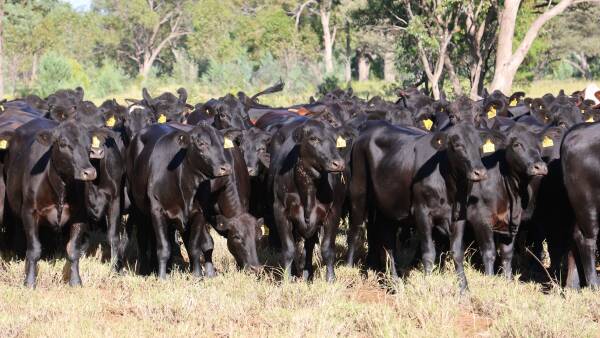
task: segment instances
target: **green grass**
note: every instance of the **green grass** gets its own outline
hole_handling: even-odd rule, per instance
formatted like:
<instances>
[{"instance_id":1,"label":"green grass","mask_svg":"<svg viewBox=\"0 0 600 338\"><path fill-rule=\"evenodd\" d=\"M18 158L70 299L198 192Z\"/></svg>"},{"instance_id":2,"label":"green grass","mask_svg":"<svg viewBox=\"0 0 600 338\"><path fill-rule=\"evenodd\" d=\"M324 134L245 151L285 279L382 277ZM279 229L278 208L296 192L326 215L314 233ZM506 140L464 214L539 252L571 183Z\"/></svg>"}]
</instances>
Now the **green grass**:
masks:
<instances>
[{"instance_id":1,"label":"green grass","mask_svg":"<svg viewBox=\"0 0 600 338\"><path fill-rule=\"evenodd\" d=\"M468 266L466 271L470 284L470 292L464 295L458 293L456 279L451 269L426 276L415 270L405 279L394 283L384 276L375 276L371 271L365 279L357 269L338 266L336 283L328 284L323 280L324 268L318 266L315 282L278 282L267 275L257 276L236 270L231 256L226 250L224 241L216 235L215 264L220 273L213 279L202 280L194 278L187 272L172 272L167 281L137 276L128 271L121 275L111 274L108 265L99 261L98 254L82 259L81 270L84 287L70 288L63 281L63 259L40 262L37 290L29 290L21 286L25 264L21 261L11 261L0 264L0 337L34 337L41 336L79 337L84 336L166 336L170 337L209 336L362 336L451 337L498 336L593 337L600 333L600 296L588 290L578 292L553 289L544 294L538 284L508 281L501 277L486 277Z\"/></svg>"}]
</instances>

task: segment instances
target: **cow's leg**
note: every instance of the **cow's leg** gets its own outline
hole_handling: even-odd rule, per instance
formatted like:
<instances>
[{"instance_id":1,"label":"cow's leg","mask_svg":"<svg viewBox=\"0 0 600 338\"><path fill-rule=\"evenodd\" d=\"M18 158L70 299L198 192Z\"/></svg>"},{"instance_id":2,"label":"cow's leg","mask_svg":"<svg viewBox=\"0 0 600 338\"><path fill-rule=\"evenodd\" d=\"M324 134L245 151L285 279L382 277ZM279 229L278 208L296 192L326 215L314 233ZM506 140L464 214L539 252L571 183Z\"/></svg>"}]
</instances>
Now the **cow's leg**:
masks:
<instances>
[{"instance_id":1,"label":"cow's leg","mask_svg":"<svg viewBox=\"0 0 600 338\"><path fill-rule=\"evenodd\" d=\"M480 249L484 266L484 270L486 275L494 275L494 263L497 255L495 245L494 239L493 232L490 227L483 223L473 223L473 229L475 234L476 240Z\"/></svg>"},{"instance_id":2,"label":"cow's leg","mask_svg":"<svg viewBox=\"0 0 600 338\"><path fill-rule=\"evenodd\" d=\"M212 259L212 255L214 247L213 239L209 232L209 228L206 222L203 214L199 213L194 216L189 232L190 232L188 243L188 253L190 257L190 267L191 265L193 275L199 277L203 275L203 274L208 277L214 277L216 274ZM201 257L204 256L205 263L203 272L201 268Z\"/></svg>"},{"instance_id":3,"label":"cow's leg","mask_svg":"<svg viewBox=\"0 0 600 338\"><path fill-rule=\"evenodd\" d=\"M284 207L279 203L275 202L273 208L274 221L279 235L281 247L281 265L284 270L284 278L290 279L291 277L292 264L295 256L295 248L292 230L292 226L285 214Z\"/></svg>"},{"instance_id":4,"label":"cow's leg","mask_svg":"<svg viewBox=\"0 0 600 338\"><path fill-rule=\"evenodd\" d=\"M514 238L512 237L509 239L502 239L498 245L502 262L503 272L504 276L508 279L512 279L512 265L514 250Z\"/></svg>"},{"instance_id":5,"label":"cow's leg","mask_svg":"<svg viewBox=\"0 0 600 338\"><path fill-rule=\"evenodd\" d=\"M426 207L421 205L415 208L415 220L416 228L418 232L421 244L422 258L422 262L424 266L425 274L429 275L433 271L434 263L436 255L436 251L432 236L433 223Z\"/></svg>"},{"instance_id":6,"label":"cow's leg","mask_svg":"<svg viewBox=\"0 0 600 338\"><path fill-rule=\"evenodd\" d=\"M596 245L597 231L589 231L589 234L585 234L581 232L580 224L574 228L574 237L579 253L587 283L588 286L594 289L598 287L597 273L595 268L596 260L595 256L596 250Z\"/></svg>"},{"instance_id":7,"label":"cow's leg","mask_svg":"<svg viewBox=\"0 0 600 338\"><path fill-rule=\"evenodd\" d=\"M79 261L82 254L82 247L85 234L87 226L85 223L75 223L71 225L70 236L66 249L67 253L67 256L70 267L69 285L74 286L81 285L81 280L79 270Z\"/></svg>"},{"instance_id":8,"label":"cow's leg","mask_svg":"<svg viewBox=\"0 0 600 338\"><path fill-rule=\"evenodd\" d=\"M335 249L335 239L337 235L340 218L339 212L337 208L333 207L332 208L328 217L323 225L323 236L321 244L321 253L326 266L326 278L327 282L333 282L335 279L335 273L334 269L335 257L336 250Z\"/></svg>"},{"instance_id":9,"label":"cow's leg","mask_svg":"<svg viewBox=\"0 0 600 338\"><path fill-rule=\"evenodd\" d=\"M452 254L459 283L459 289L461 293L463 293L468 290L468 284L464 269L464 251L463 242L464 232L466 221L456 221L451 224L450 243L450 247Z\"/></svg>"},{"instance_id":10,"label":"cow's leg","mask_svg":"<svg viewBox=\"0 0 600 338\"><path fill-rule=\"evenodd\" d=\"M309 238L304 241L304 266L302 272L302 276L305 281L313 280L314 271L313 266L313 258L314 248L316 243L318 239L318 235L316 234Z\"/></svg>"},{"instance_id":11,"label":"cow's leg","mask_svg":"<svg viewBox=\"0 0 600 338\"><path fill-rule=\"evenodd\" d=\"M347 234L347 244L348 248L346 260L346 264L351 267L354 265L356 252L362 243L363 235L365 232L365 222L367 209L366 202L366 190L362 181L360 183L358 177L353 176L354 180L351 180L350 189L350 198L351 202L349 220L349 226Z\"/></svg>"},{"instance_id":12,"label":"cow's leg","mask_svg":"<svg viewBox=\"0 0 600 338\"><path fill-rule=\"evenodd\" d=\"M114 199L109 206L106 214L107 230L107 235L110 247L111 257L111 269L117 273L122 267L124 257L120 252L124 252L124 250L118 250L121 248L126 247L126 243L120 243L123 241L127 241L125 236L120 236L124 232L121 226L120 217L120 202L118 199Z\"/></svg>"},{"instance_id":13,"label":"cow's leg","mask_svg":"<svg viewBox=\"0 0 600 338\"><path fill-rule=\"evenodd\" d=\"M153 211L151 216L156 240L156 256L158 263L158 274L159 278L166 279L168 261L170 257L171 249L171 242L168 236L169 232L168 229L168 225L163 216L157 212Z\"/></svg>"},{"instance_id":14,"label":"cow's leg","mask_svg":"<svg viewBox=\"0 0 600 338\"><path fill-rule=\"evenodd\" d=\"M29 210L22 213L22 224L25 232L27 243L25 273L25 279L24 284L26 287L35 288L37 271L37 264L41 256L42 247L39 238L39 226L38 221L31 210Z\"/></svg>"},{"instance_id":15,"label":"cow's leg","mask_svg":"<svg viewBox=\"0 0 600 338\"><path fill-rule=\"evenodd\" d=\"M581 286L580 280L579 269L577 265L576 255L575 248L573 243L567 255L567 271L565 279L565 287L579 290Z\"/></svg>"},{"instance_id":16,"label":"cow's leg","mask_svg":"<svg viewBox=\"0 0 600 338\"><path fill-rule=\"evenodd\" d=\"M396 262L397 246L397 227L392 225L393 221L381 217L375 221L375 225L379 230L383 232L383 236L381 237L382 243L382 251L381 251L383 255L382 260L384 263L389 261L389 273L394 280L398 278L397 266Z\"/></svg>"}]
</instances>

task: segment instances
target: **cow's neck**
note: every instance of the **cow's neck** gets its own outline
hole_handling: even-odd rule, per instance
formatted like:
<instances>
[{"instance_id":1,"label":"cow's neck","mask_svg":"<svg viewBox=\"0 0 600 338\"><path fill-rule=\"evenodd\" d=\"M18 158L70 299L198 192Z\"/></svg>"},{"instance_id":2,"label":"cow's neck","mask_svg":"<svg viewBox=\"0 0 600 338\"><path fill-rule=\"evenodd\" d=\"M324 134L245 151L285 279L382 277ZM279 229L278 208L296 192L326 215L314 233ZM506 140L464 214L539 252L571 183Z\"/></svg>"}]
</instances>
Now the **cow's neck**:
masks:
<instances>
[{"instance_id":1,"label":"cow's neck","mask_svg":"<svg viewBox=\"0 0 600 338\"><path fill-rule=\"evenodd\" d=\"M446 187L447 200L452 208L452 217L454 220L463 219L466 217L466 202L472 188L473 183L467 179L465 173L459 171L449 164L448 158L440 164L442 175L444 179Z\"/></svg>"},{"instance_id":2,"label":"cow's neck","mask_svg":"<svg viewBox=\"0 0 600 338\"><path fill-rule=\"evenodd\" d=\"M208 178L192 161L187 155L182 164L181 173L179 178L182 195L188 209L192 204L192 202L197 190L202 182L206 181Z\"/></svg>"},{"instance_id":3,"label":"cow's neck","mask_svg":"<svg viewBox=\"0 0 600 338\"><path fill-rule=\"evenodd\" d=\"M315 175L315 172L300 160L294 169L294 179L301 202L304 208L304 214L305 220L309 220L312 211L316 205L316 188L317 182L320 178L320 175Z\"/></svg>"},{"instance_id":4,"label":"cow's neck","mask_svg":"<svg viewBox=\"0 0 600 338\"><path fill-rule=\"evenodd\" d=\"M66 190L67 184L66 180L62 178L58 171L55 167L53 161L50 161L50 165L48 166L47 175L48 181L57 198L56 201L57 215L57 219L60 221L65 203L66 197Z\"/></svg>"}]
</instances>

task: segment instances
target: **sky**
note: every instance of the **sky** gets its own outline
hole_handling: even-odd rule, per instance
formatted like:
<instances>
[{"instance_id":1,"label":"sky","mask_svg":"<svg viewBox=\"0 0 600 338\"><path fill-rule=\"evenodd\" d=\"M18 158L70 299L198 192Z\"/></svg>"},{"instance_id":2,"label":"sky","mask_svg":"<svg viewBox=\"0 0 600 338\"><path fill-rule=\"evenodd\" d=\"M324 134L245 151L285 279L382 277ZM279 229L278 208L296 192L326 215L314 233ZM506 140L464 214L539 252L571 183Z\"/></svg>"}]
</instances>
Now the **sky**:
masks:
<instances>
[{"instance_id":1,"label":"sky","mask_svg":"<svg viewBox=\"0 0 600 338\"><path fill-rule=\"evenodd\" d=\"M71 4L75 9L82 9L86 10L89 9L91 2L91 0L65 0L65 2L67 2Z\"/></svg>"}]
</instances>

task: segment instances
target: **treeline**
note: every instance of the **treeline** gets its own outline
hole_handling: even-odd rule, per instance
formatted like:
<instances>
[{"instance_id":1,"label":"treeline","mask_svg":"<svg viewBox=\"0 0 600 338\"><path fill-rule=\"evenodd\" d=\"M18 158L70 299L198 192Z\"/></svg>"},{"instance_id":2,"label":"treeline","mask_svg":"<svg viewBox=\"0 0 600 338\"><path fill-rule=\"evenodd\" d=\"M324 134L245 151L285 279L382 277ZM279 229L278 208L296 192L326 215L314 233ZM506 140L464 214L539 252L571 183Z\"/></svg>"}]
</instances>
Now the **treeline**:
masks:
<instances>
[{"instance_id":1,"label":"treeline","mask_svg":"<svg viewBox=\"0 0 600 338\"><path fill-rule=\"evenodd\" d=\"M319 84L334 85L352 81L382 80L400 87L416 85L426 86L436 98L442 89L457 94L479 95L485 85L508 92L514 81L529 81L541 78L597 77L600 73L600 7L597 1L591 1L447 0L420 1L406 0L156 0L93 0L89 11L79 11L59 0L0 0L2 4L0 95L21 95L33 93L43 96L60 88L83 86L87 92L99 97L122 91L128 85L153 80L205 86L220 91L247 90L273 83L282 78L291 92L316 91Z\"/></svg>"}]
</instances>

